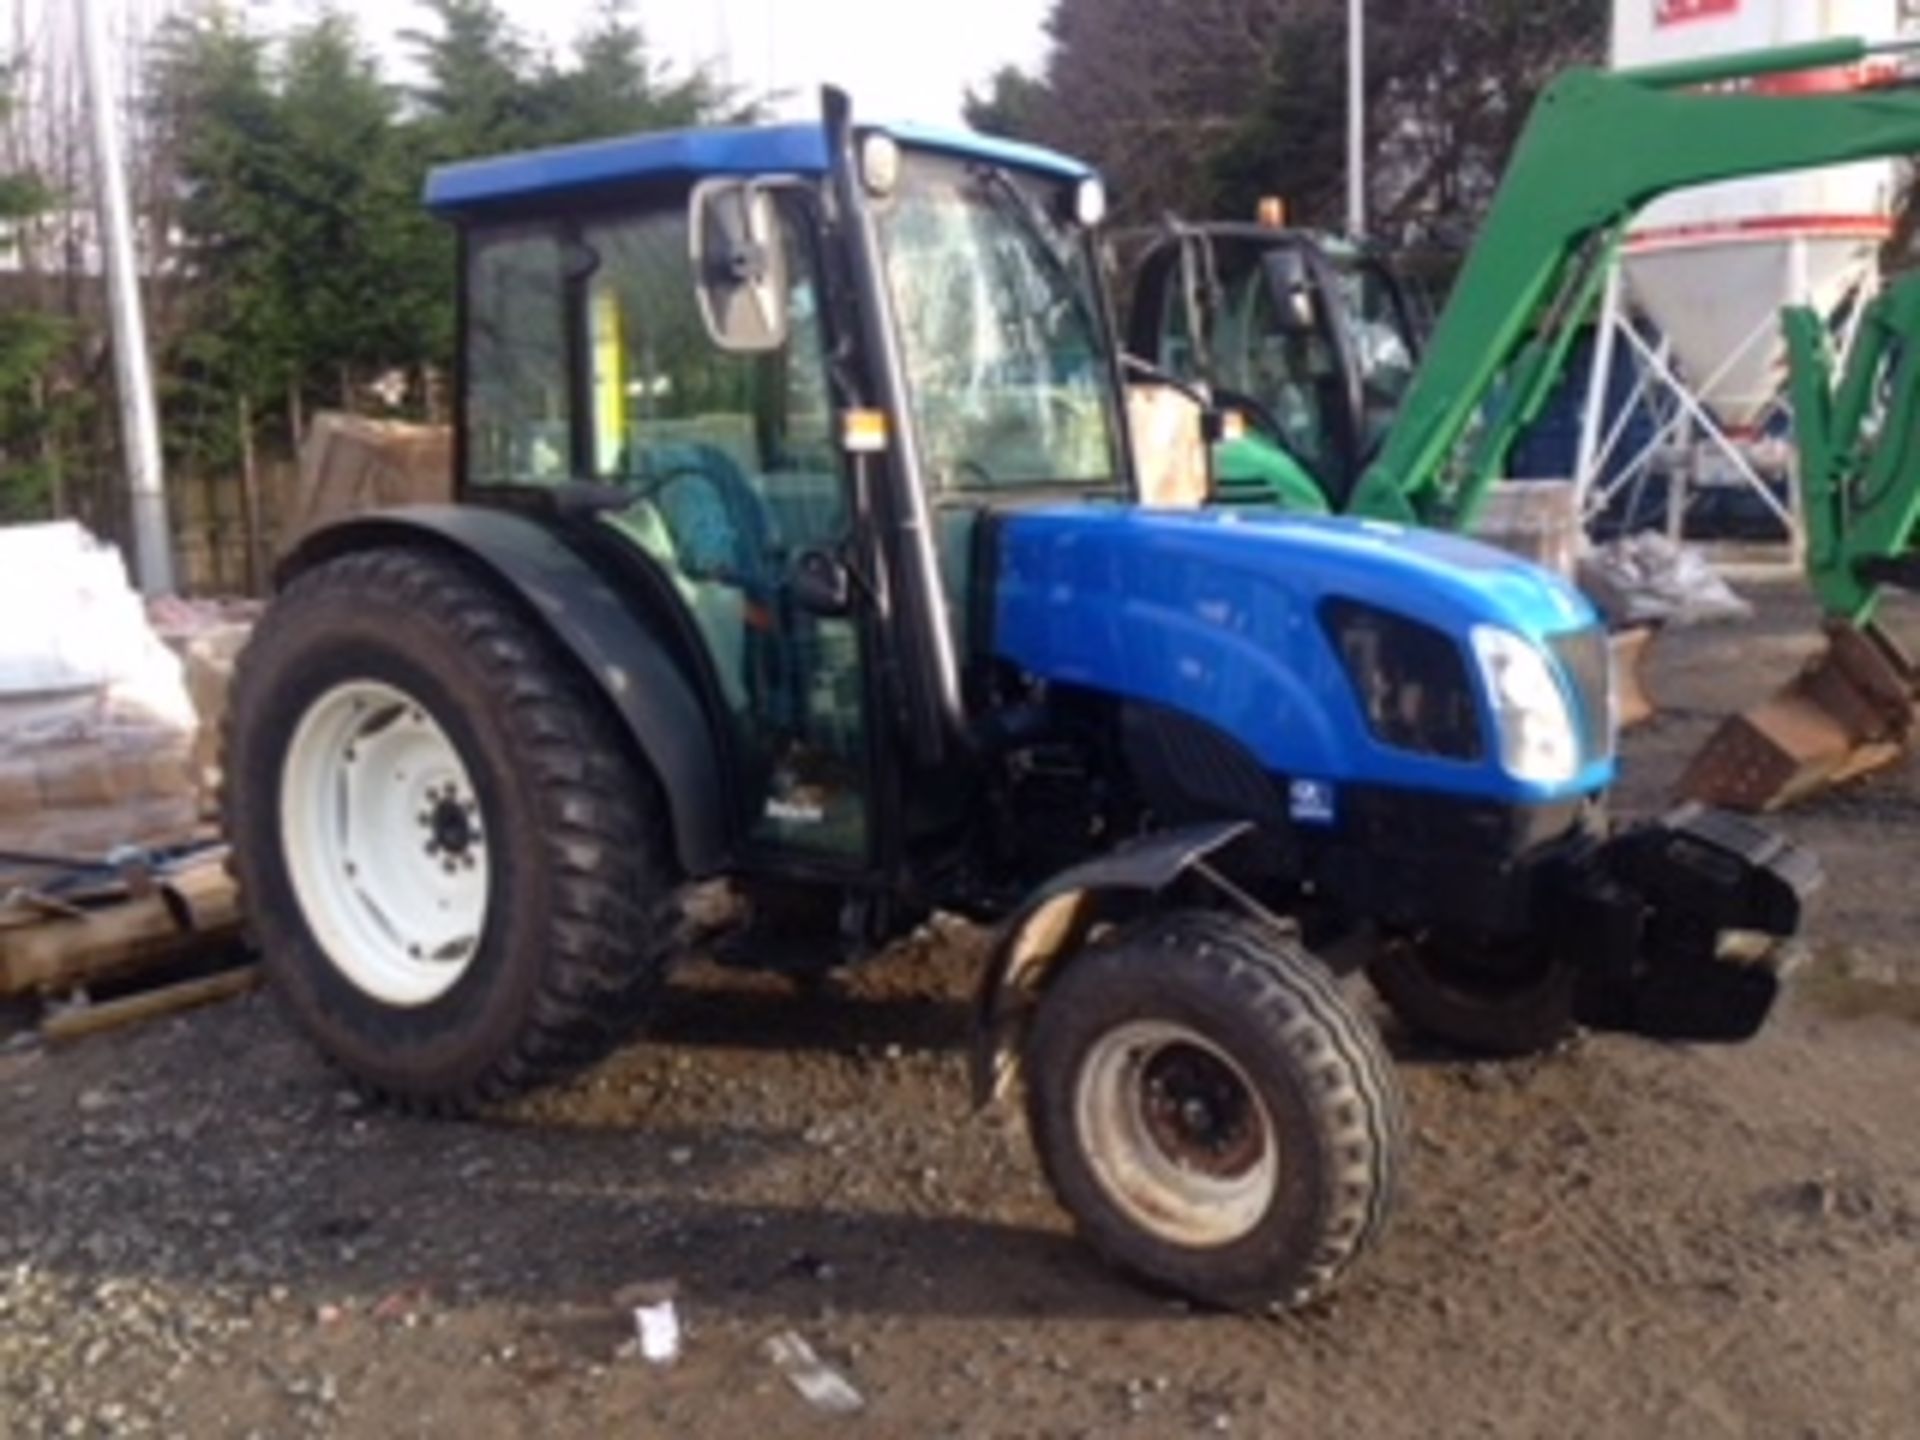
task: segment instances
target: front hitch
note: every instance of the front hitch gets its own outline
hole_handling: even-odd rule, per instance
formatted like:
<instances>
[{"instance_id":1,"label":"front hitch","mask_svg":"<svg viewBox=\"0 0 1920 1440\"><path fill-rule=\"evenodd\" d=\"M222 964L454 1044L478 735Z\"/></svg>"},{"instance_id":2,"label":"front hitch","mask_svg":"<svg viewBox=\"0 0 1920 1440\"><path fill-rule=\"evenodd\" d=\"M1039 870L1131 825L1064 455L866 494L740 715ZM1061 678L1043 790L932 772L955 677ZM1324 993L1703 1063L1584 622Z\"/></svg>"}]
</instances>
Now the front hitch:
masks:
<instances>
[{"instance_id":1,"label":"front hitch","mask_svg":"<svg viewBox=\"0 0 1920 1440\"><path fill-rule=\"evenodd\" d=\"M1567 905L1555 906L1566 952L1583 965L1576 1005L1579 1020L1590 1028L1623 1031L1660 1039L1706 1042L1740 1042L1756 1035L1780 993L1776 942L1798 932L1804 901L1822 884L1822 868L1813 853L1742 817L1688 803L1651 822L1627 828L1590 852L1578 867ZM1732 956L1728 940L1736 934L1766 938L1756 956Z\"/></svg>"}]
</instances>

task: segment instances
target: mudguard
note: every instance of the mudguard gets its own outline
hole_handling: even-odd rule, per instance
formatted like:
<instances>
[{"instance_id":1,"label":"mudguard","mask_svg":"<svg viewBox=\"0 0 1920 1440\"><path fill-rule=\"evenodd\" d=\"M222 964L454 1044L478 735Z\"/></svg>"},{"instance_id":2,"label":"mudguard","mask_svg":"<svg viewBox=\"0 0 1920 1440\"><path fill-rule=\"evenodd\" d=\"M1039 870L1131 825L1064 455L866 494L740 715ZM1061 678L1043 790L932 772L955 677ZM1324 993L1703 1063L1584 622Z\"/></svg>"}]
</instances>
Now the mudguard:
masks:
<instances>
[{"instance_id":1,"label":"mudguard","mask_svg":"<svg viewBox=\"0 0 1920 1440\"><path fill-rule=\"evenodd\" d=\"M1203 861L1250 833L1255 828L1244 820L1203 824L1155 834L1057 874L1034 891L1001 926L980 979L969 1068L974 1103L984 1107L1000 1094L1011 1075L1018 1031L1042 982L1057 960L1082 942L1099 914L1101 898L1121 894L1155 896Z\"/></svg>"},{"instance_id":2,"label":"mudguard","mask_svg":"<svg viewBox=\"0 0 1920 1440\"><path fill-rule=\"evenodd\" d=\"M529 519L500 510L472 506L428 505L398 508L355 517L312 532L282 561L276 571L276 585L343 553L383 545L428 544L454 552L484 567L565 647L608 700L665 790L677 856L688 877L706 877L725 867L729 848L724 773L709 721L695 693L658 638L606 580L550 530Z\"/></svg>"}]
</instances>

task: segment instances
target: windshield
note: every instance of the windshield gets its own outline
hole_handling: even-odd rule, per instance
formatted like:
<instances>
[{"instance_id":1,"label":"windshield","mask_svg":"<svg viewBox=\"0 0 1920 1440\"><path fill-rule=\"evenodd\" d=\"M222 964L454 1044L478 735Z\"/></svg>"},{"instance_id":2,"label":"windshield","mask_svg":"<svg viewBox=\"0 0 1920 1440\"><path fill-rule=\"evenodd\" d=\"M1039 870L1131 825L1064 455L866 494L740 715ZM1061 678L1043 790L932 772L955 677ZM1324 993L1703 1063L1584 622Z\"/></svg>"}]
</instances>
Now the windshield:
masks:
<instances>
[{"instance_id":1,"label":"windshield","mask_svg":"<svg viewBox=\"0 0 1920 1440\"><path fill-rule=\"evenodd\" d=\"M1299 314L1282 304L1266 268L1264 244L1222 243L1214 249L1216 292L1210 322L1214 383L1260 406L1263 420L1292 455L1323 479L1340 471L1334 420L1345 407L1345 384L1338 353L1319 313Z\"/></svg>"},{"instance_id":2,"label":"windshield","mask_svg":"<svg viewBox=\"0 0 1920 1440\"><path fill-rule=\"evenodd\" d=\"M1362 455L1371 455L1390 428L1414 373L1414 354L1408 326L1392 282L1379 262L1362 258L1336 264L1344 298L1338 312L1346 327L1362 390L1361 443Z\"/></svg>"},{"instance_id":3,"label":"windshield","mask_svg":"<svg viewBox=\"0 0 1920 1440\"><path fill-rule=\"evenodd\" d=\"M937 490L1001 490L1014 487L1114 485L1119 476L1112 372L1106 357L1093 262L1082 233L1058 215L1061 189L1028 176L964 161L909 154L896 192L876 213L923 464Z\"/></svg>"},{"instance_id":4,"label":"windshield","mask_svg":"<svg viewBox=\"0 0 1920 1440\"><path fill-rule=\"evenodd\" d=\"M1288 304L1268 264L1277 244L1227 236L1213 243L1211 254L1212 306L1207 318L1212 374L1204 378L1256 406L1258 420L1322 481L1336 479L1366 461L1390 429L1414 373L1415 348L1396 285L1381 263L1367 255L1326 252L1309 273L1316 305L1303 311ZM1159 330L1161 363L1176 374L1194 374L1199 364L1187 331L1185 296L1178 285L1167 286ZM1322 276L1330 277L1333 294L1319 295ZM1286 238L1277 243L1304 252L1303 242ZM1349 415L1357 398L1361 412Z\"/></svg>"}]
</instances>

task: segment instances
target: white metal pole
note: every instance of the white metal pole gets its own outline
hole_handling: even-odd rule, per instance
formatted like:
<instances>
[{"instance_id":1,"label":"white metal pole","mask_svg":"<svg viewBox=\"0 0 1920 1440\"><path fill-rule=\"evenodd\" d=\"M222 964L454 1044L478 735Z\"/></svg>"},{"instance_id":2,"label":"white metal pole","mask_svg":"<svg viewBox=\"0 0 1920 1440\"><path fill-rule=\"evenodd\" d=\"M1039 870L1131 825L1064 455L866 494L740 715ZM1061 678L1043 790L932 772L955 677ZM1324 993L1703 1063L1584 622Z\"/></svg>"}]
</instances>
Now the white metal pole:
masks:
<instances>
[{"instance_id":1,"label":"white metal pole","mask_svg":"<svg viewBox=\"0 0 1920 1440\"><path fill-rule=\"evenodd\" d=\"M141 591L150 596L172 593L175 587L157 417L142 306L118 110L109 78L106 31L100 0L79 0L80 38L94 138L94 167L100 216L103 257L107 277L136 574Z\"/></svg>"},{"instance_id":2,"label":"white metal pole","mask_svg":"<svg viewBox=\"0 0 1920 1440\"><path fill-rule=\"evenodd\" d=\"M1622 322L1621 310L1622 300L1620 264L1617 254L1610 261L1590 358L1591 368L1573 475L1578 499L1583 509L1598 479L1602 437L1607 425L1607 403L1618 327Z\"/></svg>"},{"instance_id":3,"label":"white metal pole","mask_svg":"<svg viewBox=\"0 0 1920 1440\"><path fill-rule=\"evenodd\" d=\"M1350 235L1357 238L1366 234L1367 208L1365 139L1365 43L1364 0L1349 0L1348 131L1348 175L1347 228Z\"/></svg>"}]
</instances>

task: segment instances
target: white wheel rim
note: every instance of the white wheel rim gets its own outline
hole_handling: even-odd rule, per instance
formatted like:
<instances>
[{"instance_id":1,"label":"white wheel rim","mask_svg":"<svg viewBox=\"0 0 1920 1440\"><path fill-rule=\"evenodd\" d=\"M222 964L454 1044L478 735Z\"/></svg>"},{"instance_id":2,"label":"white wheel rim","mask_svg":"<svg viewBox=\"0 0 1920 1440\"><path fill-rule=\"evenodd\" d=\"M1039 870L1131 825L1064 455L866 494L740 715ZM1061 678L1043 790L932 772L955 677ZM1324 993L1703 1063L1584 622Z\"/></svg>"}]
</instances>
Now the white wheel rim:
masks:
<instances>
[{"instance_id":1,"label":"white wheel rim","mask_svg":"<svg viewBox=\"0 0 1920 1440\"><path fill-rule=\"evenodd\" d=\"M1187 1025L1145 1019L1115 1027L1090 1046L1076 1078L1074 1116L1083 1155L1106 1195L1133 1223L1160 1238L1192 1249L1228 1245L1252 1232L1270 1209L1279 1178L1278 1145L1266 1106L1240 1066L1220 1048Z\"/></svg>"},{"instance_id":2,"label":"white wheel rim","mask_svg":"<svg viewBox=\"0 0 1920 1440\"><path fill-rule=\"evenodd\" d=\"M371 998L395 1006L422 1006L446 994L471 965L483 937L489 897L488 825L466 765L451 738L423 705L390 684L361 680L335 685L311 704L296 727L283 762L280 780L281 849L302 914L328 958L343 977Z\"/></svg>"}]
</instances>

